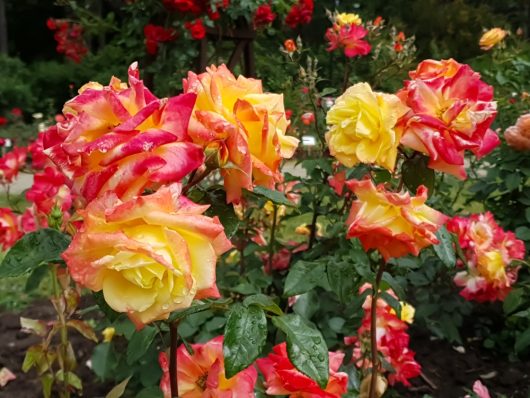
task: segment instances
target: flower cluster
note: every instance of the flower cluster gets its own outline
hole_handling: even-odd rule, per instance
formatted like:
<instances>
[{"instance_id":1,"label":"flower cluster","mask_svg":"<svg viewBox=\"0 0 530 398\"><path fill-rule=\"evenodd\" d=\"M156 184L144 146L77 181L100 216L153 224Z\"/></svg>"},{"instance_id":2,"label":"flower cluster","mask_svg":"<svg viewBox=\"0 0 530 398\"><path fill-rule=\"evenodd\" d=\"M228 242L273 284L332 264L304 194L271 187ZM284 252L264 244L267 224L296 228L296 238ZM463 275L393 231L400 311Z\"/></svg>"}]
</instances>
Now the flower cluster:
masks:
<instances>
[{"instance_id":1,"label":"flower cluster","mask_svg":"<svg viewBox=\"0 0 530 398\"><path fill-rule=\"evenodd\" d=\"M387 375L389 384L393 385L397 382L410 387L409 379L419 376L421 372L421 367L415 360L415 354L409 347L410 338L407 332L408 327L407 323L412 323L414 315L414 308L408 304L401 302L401 317L397 316L396 312L381 298L377 299L376 317L376 332L377 349L384 359L393 369ZM364 315L356 337L345 337L345 344L354 344L353 359L359 368L367 369L372 366L366 354L370 349L371 317L372 297L368 296L363 305ZM369 288L368 284L361 287L361 293ZM381 367L380 372L385 374L388 369ZM389 289L387 293L396 298L395 294Z\"/></svg>"},{"instance_id":2,"label":"flower cluster","mask_svg":"<svg viewBox=\"0 0 530 398\"><path fill-rule=\"evenodd\" d=\"M229 202L239 203L243 188L252 190L254 184L274 189L276 183L283 180L279 168L282 159L291 157L298 146L298 139L285 135L289 123L286 118L282 95L263 93L261 81L240 76L237 78L223 65L217 68L213 67L207 68L207 72L197 75L189 71L188 78L184 82L184 92L195 93L197 97L188 132L194 142L204 148L207 153L214 153L220 166Z\"/></svg>"},{"instance_id":3,"label":"flower cluster","mask_svg":"<svg viewBox=\"0 0 530 398\"><path fill-rule=\"evenodd\" d=\"M88 50L83 39L83 27L79 24L63 19L55 19L51 18L47 20L47 28L55 32L54 37L57 43L56 51L62 54L76 63L80 63L83 58L88 52Z\"/></svg>"},{"instance_id":4,"label":"flower cluster","mask_svg":"<svg viewBox=\"0 0 530 398\"><path fill-rule=\"evenodd\" d=\"M323 389L313 380L297 370L287 356L287 352L286 343L282 343L273 347L273 352L266 357L256 360L257 365L264 377L266 388L266 394L271 395L287 395L291 398L311 398L315 397L338 398L347 392L348 377L346 373L338 371L344 358L344 354L340 352L329 352L329 380L327 386Z\"/></svg>"},{"instance_id":5,"label":"flower cluster","mask_svg":"<svg viewBox=\"0 0 530 398\"><path fill-rule=\"evenodd\" d=\"M398 128L402 136L401 143L405 146L425 154L429 156L429 167L454 175L462 179L467 178L464 166L464 151L469 150L479 157L489 154L499 143L499 137L490 127L496 115L496 104L493 100L493 88L482 81L480 75L469 67L451 59L440 61L427 60L420 63L415 71L409 73L411 80L406 82L405 88L397 94L411 110L400 121Z\"/></svg>"},{"instance_id":6,"label":"flower cluster","mask_svg":"<svg viewBox=\"0 0 530 398\"><path fill-rule=\"evenodd\" d=\"M261 4L256 10L253 17L253 22L254 28L262 28L267 26L273 23L276 18L276 14L273 12L270 4Z\"/></svg>"},{"instance_id":7,"label":"flower cluster","mask_svg":"<svg viewBox=\"0 0 530 398\"><path fill-rule=\"evenodd\" d=\"M363 27L361 18L356 14L349 14L341 13L334 16L333 26L327 29L325 36L328 42L328 46L327 51L333 51L337 49L342 48L346 57L351 58L358 56L364 56L370 53L371 49L371 45L367 41L363 40L368 34L368 30Z\"/></svg>"},{"instance_id":8,"label":"flower cluster","mask_svg":"<svg viewBox=\"0 0 530 398\"><path fill-rule=\"evenodd\" d=\"M165 28L162 26L151 24L149 24L144 27L144 31L146 50L148 54L155 55L157 54L160 43L170 42L175 40L177 36L176 31L172 28Z\"/></svg>"},{"instance_id":9,"label":"flower cluster","mask_svg":"<svg viewBox=\"0 0 530 398\"><path fill-rule=\"evenodd\" d=\"M358 237L365 250L378 249L385 260L410 254L418 255L420 250L430 245L439 243L435 233L446 220L446 216L426 205L427 195L427 189L423 186L419 187L416 196L412 196L407 192L396 193L387 191L383 185L375 186L370 178L361 181L351 180L345 183L358 198L353 202L347 222L347 238Z\"/></svg>"},{"instance_id":10,"label":"flower cluster","mask_svg":"<svg viewBox=\"0 0 530 398\"><path fill-rule=\"evenodd\" d=\"M448 221L447 226L448 230L457 235L459 244L463 251L466 261L466 269L457 273L454 279L456 285L464 289L459 293L468 300L475 300L479 302L502 300L506 297L517 279L518 267L512 267L511 263L515 260L524 258L525 252L524 243L511 232L503 230L495 221L491 213L487 212L483 214L474 214L467 218L463 217L455 217Z\"/></svg>"},{"instance_id":11,"label":"flower cluster","mask_svg":"<svg viewBox=\"0 0 530 398\"><path fill-rule=\"evenodd\" d=\"M179 397L185 398L204 397L213 397L234 398L254 396L254 389L257 379L257 371L252 365L228 380L225 375L223 349L223 336L219 336L203 344L192 344L193 355L189 353L185 346L181 345L177 350L177 378L179 393ZM166 353L160 353L159 362L163 372L160 386L165 398L171 398L169 365Z\"/></svg>"},{"instance_id":12,"label":"flower cluster","mask_svg":"<svg viewBox=\"0 0 530 398\"><path fill-rule=\"evenodd\" d=\"M285 19L286 24L293 29L296 29L300 25L310 24L314 9L314 4L313 0L298 0L298 3L293 4L287 15Z\"/></svg>"}]
</instances>

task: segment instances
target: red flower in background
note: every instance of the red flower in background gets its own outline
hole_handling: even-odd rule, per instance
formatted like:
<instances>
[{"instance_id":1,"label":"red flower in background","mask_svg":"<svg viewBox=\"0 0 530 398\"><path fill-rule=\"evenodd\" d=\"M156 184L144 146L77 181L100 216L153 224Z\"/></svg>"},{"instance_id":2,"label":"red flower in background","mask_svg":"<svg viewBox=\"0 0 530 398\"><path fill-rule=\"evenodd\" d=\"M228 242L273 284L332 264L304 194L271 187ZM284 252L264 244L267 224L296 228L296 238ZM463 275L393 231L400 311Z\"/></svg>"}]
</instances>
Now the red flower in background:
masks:
<instances>
[{"instance_id":1,"label":"red flower in background","mask_svg":"<svg viewBox=\"0 0 530 398\"><path fill-rule=\"evenodd\" d=\"M32 169L37 170L42 170L47 165L53 164L46 154L44 154L44 150L43 143L44 132L40 132L37 137L37 139L29 144L27 148L30 154L31 158L31 165Z\"/></svg>"},{"instance_id":2,"label":"red flower in background","mask_svg":"<svg viewBox=\"0 0 530 398\"><path fill-rule=\"evenodd\" d=\"M176 11L185 14L189 14L196 18L201 16L206 15L213 21L220 19L220 10L226 9L230 5L230 0L221 0L213 2L209 0L163 0L164 6L170 11Z\"/></svg>"},{"instance_id":3,"label":"red flower in background","mask_svg":"<svg viewBox=\"0 0 530 398\"><path fill-rule=\"evenodd\" d=\"M146 48L147 53L154 55L158 52L159 43L169 42L175 40L177 36L176 31L172 28L165 28L162 26L151 24L149 24L144 27L144 32Z\"/></svg>"},{"instance_id":4,"label":"red flower in background","mask_svg":"<svg viewBox=\"0 0 530 398\"><path fill-rule=\"evenodd\" d=\"M201 19L198 19L192 22L187 22L185 23L185 27L190 33L193 39L198 40L199 40L203 39L206 35L206 30L203 23Z\"/></svg>"},{"instance_id":5,"label":"red flower in background","mask_svg":"<svg viewBox=\"0 0 530 398\"><path fill-rule=\"evenodd\" d=\"M325 36L329 43L327 50L330 52L342 47L347 58L351 58L357 56L364 56L371 52L371 45L363 39L369 33L363 26L354 24L348 24L340 26L336 24L327 30Z\"/></svg>"},{"instance_id":6,"label":"red flower in background","mask_svg":"<svg viewBox=\"0 0 530 398\"><path fill-rule=\"evenodd\" d=\"M253 18L253 23L255 28L261 28L271 24L276 19L276 14L272 10L271 6L268 4L263 4L257 8Z\"/></svg>"},{"instance_id":7,"label":"red flower in background","mask_svg":"<svg viewBox=\"0 0 530 398\"><path fill-rule=\"evenodd\" d=\"M7 208L0 208L0 248L5 251L14 245L15 242L21 237L22 237L23 233L20 229L19 222L19 217L13 213L11 209Z\"/></svg>"},{"instance_id":8,"label":"red flower in background","mask_svg":"<svg viewBox=\"0 0 530 398\"><path fill-rule=\"evenodd\" d=\"M66 184L68 179L60 171L53 167L46 167L44 172L34 174L34 181L32 186L26 193L26 199L31 202L34 202L38 211L46 214L50 213L54 206L58 206L63 211L67 211L72 206L72 196L70 190Z\"/></svg>"},{"instance_id":9,"label":"red flower in background","mask_svg":"<svg viewBox=\"0 0 530 398\"><path fill-rule=\"evenodd\" d=\"M314 4L313 0L299 0L298 3L294 4L291 8L287 16L286 15L285 23L293 29L295 29L298 25L309 24L311 21L314 9Z\"/></svg>"},{"instance_id":10,"label":"red flower in background","mask_svg":"<svg viewBox=\"0 0 530 398\"><path fill-rule=\"evenodd\" d=\"M7 124L8 123L8 119L4 117L1 117L0 115L0 126L3 126Z\"/></svg>"},{"instance_id":11,"label":"red flower in background","mask_svg":"<svg viewBox=\"0 0 530 398\"><path fill-rule=\"evenodd\" d=\"M23 114L23 112L21 108L16 107L11 109L11 114L15 117L21 117Z\"/></svg>"},{"instance_id":12,"label":"red flower in background","mask_svg":"<svg viewBox=\"0 0 530 398\"><path fill-rule=\"evenodd\" d=\"M22 147L15 147L12 151L4 155L0 160L0 183L12 183L18 174L20 169L25 165L27 154L27 149Z\"/></svg>"},{"instance_id":13,"label":"red flower in background","mask_svg":"<svg viewBox=\"0 0 530 398\"><path fill-rule=\"evenodd\" d=\"M83 29L80 24L71 22L63 19L53 19L51 18L47 20L47 25L48 29L55 31L54 38L57 43L56 51L62 54L76 63L80 63L82 59L88 52L83 39Z\"/></svg>"}]
</instances>

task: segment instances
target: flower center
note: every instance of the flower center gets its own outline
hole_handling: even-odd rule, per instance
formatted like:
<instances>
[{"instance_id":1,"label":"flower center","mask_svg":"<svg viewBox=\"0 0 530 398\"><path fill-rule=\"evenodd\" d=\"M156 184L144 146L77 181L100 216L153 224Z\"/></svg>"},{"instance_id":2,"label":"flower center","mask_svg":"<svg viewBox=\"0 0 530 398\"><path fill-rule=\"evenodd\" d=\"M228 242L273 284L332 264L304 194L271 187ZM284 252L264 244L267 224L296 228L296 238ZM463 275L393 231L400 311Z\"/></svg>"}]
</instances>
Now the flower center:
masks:
<instances>
[{"instance_id":1,"label":"flower center","mask_svg":"<svg viewBox=\"0 0 530 398\"><path fill-rule=\"evenodd\" d=\"M197 379L196 384L202 391L204 391L206 387L206 382L208 377L208 373L205 373Z\"/></svg>"}]
</instances>

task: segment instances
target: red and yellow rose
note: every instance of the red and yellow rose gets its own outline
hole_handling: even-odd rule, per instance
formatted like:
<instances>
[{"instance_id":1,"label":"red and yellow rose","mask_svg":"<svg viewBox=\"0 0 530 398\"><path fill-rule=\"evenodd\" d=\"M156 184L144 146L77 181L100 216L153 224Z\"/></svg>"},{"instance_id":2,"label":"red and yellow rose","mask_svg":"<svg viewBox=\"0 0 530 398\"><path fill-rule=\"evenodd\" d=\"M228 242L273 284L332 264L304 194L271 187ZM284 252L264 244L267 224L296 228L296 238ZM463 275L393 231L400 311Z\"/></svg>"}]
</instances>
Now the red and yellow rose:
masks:
<instances>
[{"instance_id":1,"label":"red and yellow rose","mask_svg":"<svg viewBox=\"0 0 530 398\"><path fill-rule=\"evenodd\" d=\"M90 203L85 210L79 211L84 218L84 224L63 256L75 281L94 291L102 291L106 301L115 311L126 313L138 326L157 319L165 319L171 311L189 306L192 300L207 296L218 296L216 285L216 261L219 255L228 250L231 246L217 217L212 218L202 215L208 206L198 205L181 195L180 183L159 189L156 193L123 202L112 192Z\"/></svg>"}]
</instances>

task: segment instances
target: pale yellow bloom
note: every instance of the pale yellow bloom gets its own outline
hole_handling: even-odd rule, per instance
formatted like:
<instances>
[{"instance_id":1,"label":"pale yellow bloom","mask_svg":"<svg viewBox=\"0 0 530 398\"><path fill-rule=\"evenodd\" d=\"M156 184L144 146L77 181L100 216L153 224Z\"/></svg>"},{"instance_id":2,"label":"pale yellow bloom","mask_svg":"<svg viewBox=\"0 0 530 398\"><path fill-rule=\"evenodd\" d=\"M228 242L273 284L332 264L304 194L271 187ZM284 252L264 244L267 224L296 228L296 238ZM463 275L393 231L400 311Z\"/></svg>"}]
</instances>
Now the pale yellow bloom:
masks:
<instances>
[{"instance_id":1,"label":"pale yellow bloom","mask_svg":"<svg viewBox=\"0 0 530 398\"><path fill-rule=\"evenodd\" d=\"M407 303L403 302L401 302L401 315L400 319L405 322L409 324L412 324L414 319L415 312L415 308L411 305Z\"/></svg>"},{"instance_id":2,"label":"pale yellow bloom","mask_svg":"<svg viewBox=\"0 0 530 398\"><path fill-rule=\"evenodd\" d=\"M396 95L374 92L368 83L359 83L347 89L345 93L337 99L327 115L327 123L329 127L326 138L331 154L347 167L352 167L359 163L377 164L391 171L394 171L397 155L397 150L401 137L395 129L398 119L406 113L408 109Z\"/></svg>"},{"instance_id":3,"label":"pale yellow bloom","mask_svg":"<svg viewBox=\"0 0 530 398\"><path fill-rule=\"evenodd\" d=\"M362 22L362 20L358 14L352 13L338 13L335 18L335 22L340 26L347 25L360 25Z\"/></svg>"},{"instance_id":4,"label":"pale yellow bloom","mask_svg":"<svg viewBox=\"0 0 530 398\"><path fill-rule=\"evenodd\" d=\"M484 33L481 37L479 43L481 49L486 51L489 50L499 43L504 40L504 39L509 32L500 28L493 28Z\"/></svg>"}]
</instances>

